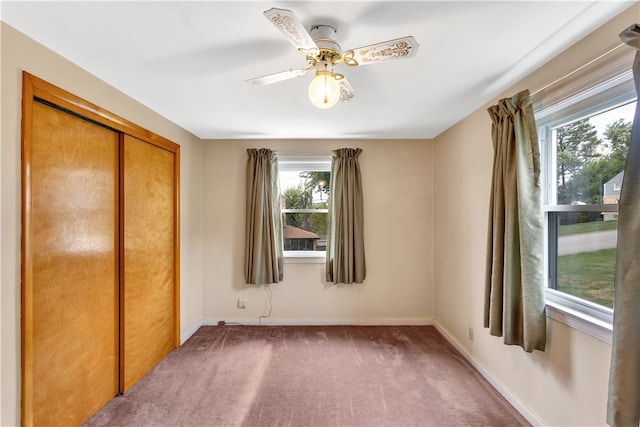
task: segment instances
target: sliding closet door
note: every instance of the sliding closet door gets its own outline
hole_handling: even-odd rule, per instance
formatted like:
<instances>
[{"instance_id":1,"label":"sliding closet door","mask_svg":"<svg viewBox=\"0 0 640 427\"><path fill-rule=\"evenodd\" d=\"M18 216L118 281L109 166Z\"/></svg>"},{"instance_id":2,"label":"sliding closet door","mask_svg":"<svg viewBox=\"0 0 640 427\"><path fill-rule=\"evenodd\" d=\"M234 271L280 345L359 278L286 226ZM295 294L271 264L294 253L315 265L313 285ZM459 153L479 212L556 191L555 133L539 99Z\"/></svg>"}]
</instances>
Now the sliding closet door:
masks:
<instances>
[{"instance_id":1,"label":"sliding closet door","mask_svg":"<svg viewBox=\"0 0 640 427\"><path fill-rule=\"evenodd\" d=\"M26 111L24 118L24 166L23 257L23 423L29 425L80 425L118 393L118 273L118 232L119 199L118 188L119 136L115 131L34 100L30 116Z\"/></svg>"},{"instance_id":2,"label":"sliding closet door","mask_svg":"<svg viewBox=\"0 0 640 427\"><path fill-rule=\"evenodd\" d=\"M179 146L157 135L28 73L23 72L22 133L22 291L21 300L22 352L22 425L70 426L82 424L117 394L131 387L172 349L179 346Z\"/></svg>"},{"instance_id":3,"label":"sliding closet door","mask_svg":"<svg viewBox=\"0 0 640 427\"><path fill-rule=\"evenodd\" d=\"M123 192L124 196L123 225L123 267L124 271L122 284L123 294L123 374L122 389L127 390L174 348L179 345L177 328L178 308L177 268L177 196L176 175L177 153L124 134Z\"/></svg>"}]
</instances>

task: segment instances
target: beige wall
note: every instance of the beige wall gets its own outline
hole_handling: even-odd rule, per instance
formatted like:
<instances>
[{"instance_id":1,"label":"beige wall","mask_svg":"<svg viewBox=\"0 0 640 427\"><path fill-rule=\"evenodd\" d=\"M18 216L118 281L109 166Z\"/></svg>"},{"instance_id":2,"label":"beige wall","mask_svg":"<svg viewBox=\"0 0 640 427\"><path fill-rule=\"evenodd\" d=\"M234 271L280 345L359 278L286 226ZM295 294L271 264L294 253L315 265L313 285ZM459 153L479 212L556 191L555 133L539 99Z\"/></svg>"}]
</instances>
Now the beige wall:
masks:
<instances>
[{"instance_id":1,"label":"beige wall","mask_svg":"<svg viewBox=\"0 0 640 427\"><path fill-rule=\"evenodd\" d=\"M264 287L244 284L243 271L245 168L248 148L271 148L280 152L325 153L330 154L332 149L357 146L364 150L359 159L362 170L365 217L365 246L368 277L362 285L336 286L324 281L324 264L285 264L283 282L273 285L272 316L263 322L307 324L320 323L343 324L418 324L431 323L434 314L433 295L433 227L433 143L427 140L289 140L280 142L263 140L207 140L204 149L204 251L203 316L207 322L220 320L257 323L257 317L263 313L267 297ZM237 298L247 298L247 310L236 309Z\"/></svg>"},{"instance_id":2,"label":"beige wall","mask_svg":"<svg viewBox=\"0 0 640 427\"><path fill-rule=\"evenodd\" d=\"M435 199L438 203L435 215L435 272L436 318L439 326L467 351L480 367L486 370L546 425L605 425L610 345L549 319L547 352L528 354L517 347L503 346L501 338L491 337L483 326L484 281L488 208L492 161L491 124L486 110L487 104L435 139ZM639 8L636 4L604 26L503 94L500 98L510 96L528 87L532 92L561 77L604 51L618 41L618 34L629 25L640 20ZM468 328L474 329L474 341L469 340Z\"/></svg>"},{"instance_id":3,"label":"beige wall","mask_svg":"<svg viewBox=\"0 0 640 427\"><path fill-rule=\"evenodd\" d=\"M24 70L60 87L181 145L181 242L182 260L181 283L181 327L183 334L201 319L201 237L202 141L59 56L46 49L2 22L0 35L1 51L1 82L0 207L0 401L0 425L5 426L19 425L20 397L20 190L21 175L20 160L21 77Z\"/></svg>"}]
</instances>

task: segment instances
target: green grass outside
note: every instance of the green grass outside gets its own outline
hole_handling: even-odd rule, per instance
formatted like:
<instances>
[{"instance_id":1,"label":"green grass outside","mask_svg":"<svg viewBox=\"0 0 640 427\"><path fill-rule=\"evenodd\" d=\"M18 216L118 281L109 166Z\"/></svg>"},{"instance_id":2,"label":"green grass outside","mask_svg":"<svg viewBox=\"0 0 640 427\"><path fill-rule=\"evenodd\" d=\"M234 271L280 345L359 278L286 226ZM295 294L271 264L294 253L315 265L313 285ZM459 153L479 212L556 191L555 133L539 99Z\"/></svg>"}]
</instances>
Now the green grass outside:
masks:
<instances>
[{"instance_id":1,"label":"green grass outside","mask_svg":"<svg viewBox=\"0 0 640 427\"><path fill-rule=\"evenodd\" d=\"M613 290L616 248L560 256L558 258L557 285L558 290L608 307L613 308Z\"/></svg>"},{"instance_id":2,"label":"green grass outside","mask_svg":"<svg viewBox=\"0 0 640 427\"><path fill-rule=\"evenodd\" d=\"M611 308L613 307L613 290L616 248L567 255L558 257L557 284L558 290ZM609 220L558 226L558 236L564 236L592 232L611 230L617 229L618 220Z\"/></svg>"}]
</instances>

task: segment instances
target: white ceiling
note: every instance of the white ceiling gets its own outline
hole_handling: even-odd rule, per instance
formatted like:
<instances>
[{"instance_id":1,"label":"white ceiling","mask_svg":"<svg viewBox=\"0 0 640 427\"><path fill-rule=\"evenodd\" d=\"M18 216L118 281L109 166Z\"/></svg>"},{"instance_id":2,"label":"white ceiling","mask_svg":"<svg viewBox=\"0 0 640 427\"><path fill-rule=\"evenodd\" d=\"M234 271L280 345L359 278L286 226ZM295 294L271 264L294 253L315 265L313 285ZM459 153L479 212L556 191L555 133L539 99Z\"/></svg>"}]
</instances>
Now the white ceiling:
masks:
<instances>
[{"instance_id":1,"label":"white ceiling","mask_svg":"<svg viewBox=\"0 0 640 427\"><path fill-rule=\"evenodd\" d=\"M626 1L597 1L294 1L177 1L101 2L89 1L1 2L2 20L199 137L205 139L260 138L433 138L633 3ZM248 85L244 80L294 68L306 68L305 57L261 14L272 7L290 9L308 29L316 23L335 26L342 51L412 34L420 45L416 57L358 67L336 66L348 79L357 96L328 110L319 110L308 101L307 88L313 74L263 87Z\"/></svg>"}]
</instances>

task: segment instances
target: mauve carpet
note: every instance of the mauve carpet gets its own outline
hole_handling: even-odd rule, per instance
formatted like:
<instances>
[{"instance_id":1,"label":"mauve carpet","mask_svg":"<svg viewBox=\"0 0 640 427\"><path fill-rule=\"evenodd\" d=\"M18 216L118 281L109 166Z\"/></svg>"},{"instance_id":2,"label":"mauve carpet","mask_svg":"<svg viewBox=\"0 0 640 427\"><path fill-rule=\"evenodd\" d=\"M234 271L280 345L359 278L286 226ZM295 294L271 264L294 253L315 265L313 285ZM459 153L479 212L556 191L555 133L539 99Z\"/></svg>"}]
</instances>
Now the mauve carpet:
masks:
<instances>
[{"instance_id":1,"label":"mauve carpet","mask_svg":"<svg viewBox=\"0 0 640 427\"><path fill-rule=\"evenodd\" d=\"M173 351L124 395L116 397L86 422L86 426L528 426L527 421L431 326L360 326L252 327L227 325L201 327L183 346Z\"/></svg>"}]
</instances>

